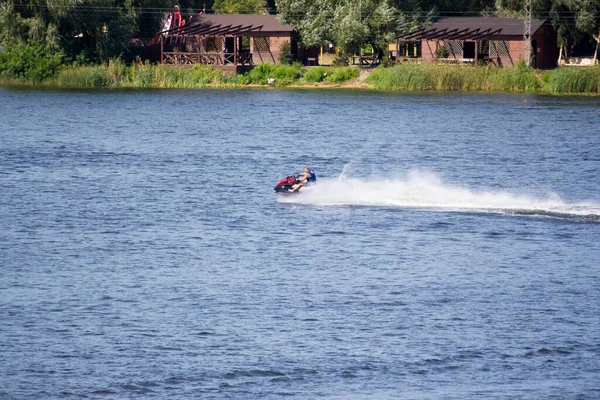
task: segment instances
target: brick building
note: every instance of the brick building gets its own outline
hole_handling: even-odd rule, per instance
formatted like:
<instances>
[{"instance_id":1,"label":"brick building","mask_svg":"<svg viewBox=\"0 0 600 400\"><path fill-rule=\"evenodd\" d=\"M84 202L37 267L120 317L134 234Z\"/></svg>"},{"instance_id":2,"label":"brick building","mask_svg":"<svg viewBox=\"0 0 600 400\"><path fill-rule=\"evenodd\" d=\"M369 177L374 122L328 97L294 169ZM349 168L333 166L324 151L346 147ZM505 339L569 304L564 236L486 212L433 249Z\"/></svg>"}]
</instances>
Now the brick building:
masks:
<instances>
[{"instance_id":1,"label":"brick building","mask_svg":"<svg viewBox=\"0 0 600 400\"><path fill-rule=\"evenodd\" d=\"M390 45L390 49L397 63L412 58L420 58L422 62L438 62L477 63L482 62L495 64L499 66L513 66L525 58L523 37L524 29L524 21L517 18L457 17L442 18L430 25L405 35L398 37L395 44ZM532 46L532 65L539 68L551 68L556 67L558 58L557 35L551 23L547 20L533 19L531 28Z\"/></svg>"}]
</instances>

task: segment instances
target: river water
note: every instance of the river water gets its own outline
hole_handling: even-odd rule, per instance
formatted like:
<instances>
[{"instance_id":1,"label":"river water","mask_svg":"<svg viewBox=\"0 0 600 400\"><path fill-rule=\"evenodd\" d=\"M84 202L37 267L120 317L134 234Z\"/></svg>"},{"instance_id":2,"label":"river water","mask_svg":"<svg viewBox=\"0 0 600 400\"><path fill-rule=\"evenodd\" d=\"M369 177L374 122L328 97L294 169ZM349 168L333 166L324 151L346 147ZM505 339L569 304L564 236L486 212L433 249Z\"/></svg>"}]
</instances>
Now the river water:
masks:
<instances>
[{"instance_id":1,"label":"river water","mask_svg":"<svg viewBox=\"0 0 600 400\"><path fill-rule=\"evenodd\" d=\"M600 399L600 98L494 94L386 94L374 92L258 90L104 91L0 90L0 399L120 398L221 399L482 399ZM273 194L272 187L281 178L312 166L320 182L292 197Z\"/></svg>"}]
</instances>

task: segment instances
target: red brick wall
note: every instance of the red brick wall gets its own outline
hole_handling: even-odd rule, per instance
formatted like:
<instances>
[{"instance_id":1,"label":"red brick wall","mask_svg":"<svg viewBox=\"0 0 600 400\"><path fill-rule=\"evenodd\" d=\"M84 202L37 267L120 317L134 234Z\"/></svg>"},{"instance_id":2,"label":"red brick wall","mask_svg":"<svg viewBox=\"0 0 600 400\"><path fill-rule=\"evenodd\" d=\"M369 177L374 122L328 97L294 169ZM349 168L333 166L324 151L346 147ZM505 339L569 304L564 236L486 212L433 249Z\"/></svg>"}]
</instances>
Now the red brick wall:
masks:
<instances>
[{"instance_id":1,"label":"red brick wall","mask_svg":"<svg viewBox=\"0 0 600 400\"><path fill-rule=\"evenodd\" d=\"M425 41L422 41L421 49L422 53L422 62L425 63L431 62L435 60L435 53L437 48L436 45L436 41L429 41L423 40Z\"/></svg>"}]
</instances>

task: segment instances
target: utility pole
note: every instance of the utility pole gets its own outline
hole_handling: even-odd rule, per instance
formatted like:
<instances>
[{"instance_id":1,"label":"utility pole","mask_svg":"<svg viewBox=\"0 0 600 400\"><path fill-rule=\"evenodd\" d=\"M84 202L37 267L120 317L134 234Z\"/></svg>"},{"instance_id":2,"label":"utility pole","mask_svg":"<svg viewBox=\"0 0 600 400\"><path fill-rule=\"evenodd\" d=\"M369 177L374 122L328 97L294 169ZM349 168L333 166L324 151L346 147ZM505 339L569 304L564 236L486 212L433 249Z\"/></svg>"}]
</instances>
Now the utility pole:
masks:
<instances>
[{"instance_id":1,"label":"utility pole","mask_svg":"<svg viewBox=\"0 0 600 400\"><path fill-rule=\"evenodd\" d=\"M524 23L523 47L525 63L529 66L531 65L531 61L532 45L531 36L532 14L532 0L524 0L524 10L525 14Z\"/></svg>"}]
</instances>

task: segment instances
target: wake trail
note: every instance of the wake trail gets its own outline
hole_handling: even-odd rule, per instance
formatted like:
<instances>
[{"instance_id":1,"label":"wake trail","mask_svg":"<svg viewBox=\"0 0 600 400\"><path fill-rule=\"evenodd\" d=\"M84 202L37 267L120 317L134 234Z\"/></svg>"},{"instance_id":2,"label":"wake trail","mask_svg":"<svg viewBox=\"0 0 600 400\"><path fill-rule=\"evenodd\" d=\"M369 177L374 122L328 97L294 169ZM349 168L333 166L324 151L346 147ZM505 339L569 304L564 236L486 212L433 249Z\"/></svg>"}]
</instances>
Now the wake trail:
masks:
<instances>
[{"instance_id":1,"label":"wake trail","mask_svg":"<svg viewBox=\"0 0 600 400\"><path fill-rule=\"evenodd\" d=\"M583 218L600 222L600 203L591 201L575 203L564 202L556 193L549 193L543 196L518 194L497 190L477 190L443 183L435 174L412 171L405 179L367 179L345 178L345 171L338 179L320 180L318 184L304 189L298 195L280 196L279 202L325 206L376 206L410 208L437 211L500 213L520 215L533 215L560 218Z\"/></svg>"}]
</instances>

